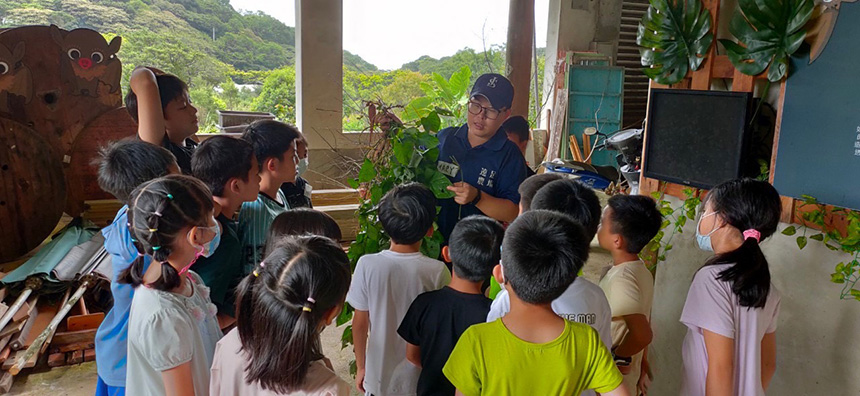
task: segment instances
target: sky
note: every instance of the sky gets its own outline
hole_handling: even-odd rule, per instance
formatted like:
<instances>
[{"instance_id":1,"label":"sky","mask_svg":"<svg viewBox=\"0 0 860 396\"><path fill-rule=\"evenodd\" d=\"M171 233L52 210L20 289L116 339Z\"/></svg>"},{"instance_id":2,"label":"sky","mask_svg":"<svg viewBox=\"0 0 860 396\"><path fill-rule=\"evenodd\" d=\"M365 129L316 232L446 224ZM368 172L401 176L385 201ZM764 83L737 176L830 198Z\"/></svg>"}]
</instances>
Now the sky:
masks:
<instances>
[{"instance_id":1,"label":"sky","mask_svg":"<svg viewBox=\"0 0 860 396\"><path fill-rule=\"evenodd\" d=\"M508 12L509 0L437 0L433 1L403 0L343 0L344 25L343 38L344 49L359 56L382 69L393 70L424 55L438 58L451 55L466 47L481 51L487 46L505 43L507 38ZM295 26L295 0L230 0L231 5L237 10L262 11L280 20L289 26ZM536 40L538 47L545 47L549 0L535 0Z\"/></svg>"}]
</instances>

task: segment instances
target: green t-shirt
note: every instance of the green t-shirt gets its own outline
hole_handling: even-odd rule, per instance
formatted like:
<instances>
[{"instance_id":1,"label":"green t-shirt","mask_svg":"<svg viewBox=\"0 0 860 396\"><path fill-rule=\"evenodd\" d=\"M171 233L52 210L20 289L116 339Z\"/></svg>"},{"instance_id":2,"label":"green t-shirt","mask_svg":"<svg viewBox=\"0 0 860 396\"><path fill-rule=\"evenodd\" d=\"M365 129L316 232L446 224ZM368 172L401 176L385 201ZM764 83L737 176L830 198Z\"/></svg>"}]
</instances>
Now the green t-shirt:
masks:
<instances>
[{"instance_id":1,"label":"green t-shirt","mask_svg":"<svg viewBox=\"0 0 860 396\"><path fill-rule=\"evenodd\" d=\"M596 331L587 325L565 321L565 328L558 338L548 343L538 344L523 341L507 330L501 319L491 322L472 326L463 333L443 369L447 378L466 396L487 395L579 395L583 390L593 389L599 393L609 392L621 385L623 377L616 367L609 350L605 347Z\"/></svg>"},{"instance_id":2,"label":"green t-shirt","mask_svg":"<svg viewBox=\"0 0 860 396\"><path fill-rule=\"evenodd\" d=\"M206 286L210 288L210 299L218 307L218 312L234 317L235 304L234 290L243 277L243 265L242 246L237 235L237 223L220 213L216 220L222 225L222 235L219 245L210 257L200 257L191 268L200 276Z\"/></svg>"}]
</instances>

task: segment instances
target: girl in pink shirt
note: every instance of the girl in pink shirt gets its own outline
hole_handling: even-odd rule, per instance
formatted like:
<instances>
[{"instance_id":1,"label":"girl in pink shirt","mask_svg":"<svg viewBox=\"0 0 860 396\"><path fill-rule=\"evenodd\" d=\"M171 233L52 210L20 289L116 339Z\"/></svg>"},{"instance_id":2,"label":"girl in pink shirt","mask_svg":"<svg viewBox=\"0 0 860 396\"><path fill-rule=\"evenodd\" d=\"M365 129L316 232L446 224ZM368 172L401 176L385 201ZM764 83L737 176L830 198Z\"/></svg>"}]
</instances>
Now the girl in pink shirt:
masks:
<instances>
[{"instance_id":1,"label":"girl in pink shirt","mask_svg":"<svg viewBox=\"0 0 860 396\"><path fill-rule=\"evenodd\" d=\"M760 241L776 232L781 212L780 196L769 183L749 179L730 181L719 185L710 191L705 201L704 210L697 226L697 239L701 249L716 253L698 272L693 281L680 319L688 328L682 351L684 366L681 395L693 396L733 395L740 396L763 396L775 371L776 353L775 333L780 297L772 283L767 261L759 246Z\"/></svg>"},{"instance_id":2,"label":"girl in pink shirt","mask_svg":"<svg viewBox=\"0 0 860 396\"><path fill-rule=\"evenodd\" d=\"M339 245L328 237L309 236L287 237L276 246L251 274L246 277L237 288L236 310L237 326L217 344L211 372L210 395L349 395L350 384L336 376L322 352L319 334L341 311L350 282L349 260Z\"/></svg>"}]
</instances>

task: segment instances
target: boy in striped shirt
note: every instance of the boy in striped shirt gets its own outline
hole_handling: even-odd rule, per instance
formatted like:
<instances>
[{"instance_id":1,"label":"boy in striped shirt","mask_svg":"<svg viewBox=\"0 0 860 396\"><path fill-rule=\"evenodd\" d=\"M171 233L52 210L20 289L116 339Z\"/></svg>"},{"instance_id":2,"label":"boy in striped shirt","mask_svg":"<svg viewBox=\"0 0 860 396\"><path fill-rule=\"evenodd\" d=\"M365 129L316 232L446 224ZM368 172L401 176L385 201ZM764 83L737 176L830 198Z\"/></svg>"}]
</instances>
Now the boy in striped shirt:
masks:
<instances>
[{"instance_id":1,"label":"boy in striped shirt","mask_svg":"<svg viewBox=\"0 0 860 396\"><path fill-rule=\"evenodd\" d=\"M254 122L246 128L241 137L253 146L259 166L261 180L259 193L256 201L243 203L238 216L238 230L243 253L245 274L249 274L261 260L268 230L277 215L289 209L286 199L279 187L284 183L295 183L298 160L296 149L296 141L302 136L296 127L282 122L271 120L262 120Z\"/></svg>"}]
</instances>

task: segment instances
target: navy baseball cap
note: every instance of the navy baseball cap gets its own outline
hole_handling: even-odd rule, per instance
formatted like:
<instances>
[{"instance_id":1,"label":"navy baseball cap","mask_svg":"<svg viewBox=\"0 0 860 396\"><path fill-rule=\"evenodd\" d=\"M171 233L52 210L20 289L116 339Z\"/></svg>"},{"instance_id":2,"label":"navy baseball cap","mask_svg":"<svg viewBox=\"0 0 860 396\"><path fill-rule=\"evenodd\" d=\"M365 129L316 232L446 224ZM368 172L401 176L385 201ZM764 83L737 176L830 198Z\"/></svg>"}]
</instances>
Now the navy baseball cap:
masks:
<instances>
[{"instance_id":1,"label":"navy baseball cap","mask_svg":"<svg viewBox=\"0 0 860 396\"><path fill-rule=\"evenodd\" d=\"M514 89L511 83L506 77L499 74L491 73L481 75L476 81L471 91L470 96L483 96L488 99L493 108L498 110L511 108L514 93Z\"/></svg>"}]
</instances>

